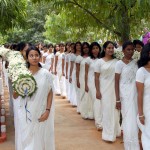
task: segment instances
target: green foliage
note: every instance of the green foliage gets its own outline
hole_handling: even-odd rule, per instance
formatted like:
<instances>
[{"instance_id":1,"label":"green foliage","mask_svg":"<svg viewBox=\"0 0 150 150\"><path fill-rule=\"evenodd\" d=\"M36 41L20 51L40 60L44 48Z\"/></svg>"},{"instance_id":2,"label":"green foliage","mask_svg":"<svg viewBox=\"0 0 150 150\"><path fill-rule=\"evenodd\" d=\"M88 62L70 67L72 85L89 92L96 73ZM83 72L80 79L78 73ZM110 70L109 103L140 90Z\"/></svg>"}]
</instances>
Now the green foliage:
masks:
<instances>
[{"instance_id":1,"label":"green foliage","mask_svg":"<svg viewBox=\"0 0 150 150\"><path fill-rule=\"evenodd\" d=\"M1 22L0 27L0 32L4 34L9 29L15 25L22 25L24 24L24 20L26 13L25 14L26 4L26 0L0 0L0 18Z\"/></svg>"},{"instance_id":2,"label":"green foliage","mask_svg":"<svg viewBox=\"0 0 150 150\"><path fill-rule=\"evenodd\" d=\"M150 27L149 23L150 19L150 14L149 10L150 6L150 0L91 0L93 1L85 0L31 0L13 0L0 0L0 19L2 22L0 25L0 31L4 36L7 32L8 42L13 42L26 41L34 43L39 41L46 42L52 42L57 43L61 41L90 41L88 42L95 41L102 39L103 41L110 40L120 40L124 41L129 39L138 38L143 34L142 31L144 26Z\"/></svg>"},{"instance_id":3,"label":"green foliage","mask_svg":"<svg viewBox=\"0 0 150 150\"><path fill-rule=\"evenodd\" d=\"M100 39L104 40L103 41L107 40L106 37L109 37L109 41L111 39L115 39L115 37L106 30L104 29L100 29L96 27L89 27L85 25L86 26L83 26L79 24L73 24L72 22L72 26L70 26L71 22L69 22L67 17L65 13L58 14L54 13L52 14L51 12L51 15L47 15L46 20L47 18L45 25L45 30L46 30L44 34L46 38L47 39L48 39L54 43L56 43L70 41L76 42L77 41L89 41L87 42L97 41Z\"/></svg>"},{"instance_id":4,"label":"green foliage","mask_svg":"<svg viewBox=\"0 0 150 150\"><path fill-rule=\"evenodd\" d=\"M73 28L80 29L80 32L84 31L88 32L89 28L98 30L105 29L105 31L109 31L113 36L117 36L117 38L122 40L123 41L128 40L132 37L130 36L137 37L140 33L141 35L141 27L143 28L141 20L144 19L147 23L149 20L149 13L150 1L148 0L91 0L93 1L85 0L44 0L53 3L53 10L55 10L57 15L58 13L61 17L65 15L65 17L67 24L67 29L69 28ZM64 34L62 38L60 33L62 39L66 38L67 40L69 36ZM61 27L63 31L65 28L60 24L58 31ZM32 0L35 2L40 2L43 0ZM52 18L52 16L49 17L51 18L47 17L49 22ZM71 32L72 36L75 32ZM47 24L46 26L46 30L48 28ZM51 26L51 30L53 30L53 27ZM53 31L47 31L51 33ZM63 25L65 24L61 22ZM45 35L48 36L48 34Z\"/></svg>"},{"instance_id":5,"label":"green foliage","mask_svg":"<svg viewBox=\"0 0 150 150\"><path fill-rule=\"evenodd\" d=\"M0 45L4 44L4 42L5 44L7 40L7 36L3 36L0 32Z\"/></svg>"},{"instance_id":6,"label":"green foliage","mask_svg":"<svg viewBox=\"0 0 150 150\"><path fill-rule=\"evenodd\" d=\"M44 26L46 20L45 17L50 11L50 4L46 5L44 4L46 3L34 4L29 1L27 7L26 12L25 27L23 28L19 26L16 26L7 32L8 36L8 42L19 43L17 42L24 41L34 43L41 41L43 42L45 39L44 35L43 37L43 32L45 31Z\"/></svg>"}]
</instances>

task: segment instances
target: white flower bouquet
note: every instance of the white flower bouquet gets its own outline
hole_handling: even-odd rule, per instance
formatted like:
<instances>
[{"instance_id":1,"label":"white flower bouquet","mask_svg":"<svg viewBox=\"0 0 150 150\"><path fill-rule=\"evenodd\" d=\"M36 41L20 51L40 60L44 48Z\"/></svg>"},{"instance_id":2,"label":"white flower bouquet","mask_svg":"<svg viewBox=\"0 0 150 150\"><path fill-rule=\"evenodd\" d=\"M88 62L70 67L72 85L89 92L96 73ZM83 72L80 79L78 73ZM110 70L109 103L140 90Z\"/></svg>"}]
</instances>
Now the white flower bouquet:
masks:
<instances>
[{"instance_id":1,"label":"white flower bouquet","mask_svg":"<svg viewBox=\"0 0 150 150\"><path fill-rule=\"evenodd\" d=\"M36 91L37 87L36 82L34 78L31 74L19 74L19 75L16 81L13 82L13 87L16 92L21 96L24 98L24 97L28 96L32 96L35 91Z\"/></svg>"},{"instance_id":2,"label":"white flower bouquet","mask_svg":"<svg viewBox=\"0 0 150 150\"><path fill-rule=\"evenodd\" d=\"M20 52L16 51L14 51L4 48L0 48L0 55L4 58L9 62L8 71L8 75L12 82L13 87L17 94L24 98L24 97L28 96L32 96L34 92L35 92L37 88L37 84L34 78L28 69L27 70L25 59L24 61L23 57Z\"/></svg>"},{"instance_id":3,"label":"white flower bouquet","mask_svg":"<svg viewBox=\"0 0 150 150\"><path fill-rule=\"evenodd\" d=\"M0 47L0 56L5 57L6 55L10 50L3 47Z\"/></svg>"},{"instance_id":4,"label":"white flower bouquet","mask_svg":"<svg viewBox=\"0 0 150 150\"><path fill-rule=\"evenodd\" d=\"M117 51L117 49L114 53L114 57L117 59L121 60L124 56L124 53L121 51ZM138 59L139 61L140 56L140 52L136 51L134 51L134 56L133 54L132 58L137 61Z\"/></svg>"},{"instance_id":5,"label":"white flower bouquet","mask_svg":"<svg viewBox=\"0 0 150 150\"><path fill-rule=\"evenodd\" d=\"M116 50L114 53L114 57L119 60L121 60L124 56L123 52L121 51Z\"/></svg>"},{"instance_id":6,"label":"white flower bouquet","mask_svg":"<svg viewBox=\"0 0 150 150\"><path fill-rule=\"evenodd\" d=\"M135 51L133 57L131 57L137 61L140 59L140 55L141 53L137 51Z\"/></svg>"}]
</instances>

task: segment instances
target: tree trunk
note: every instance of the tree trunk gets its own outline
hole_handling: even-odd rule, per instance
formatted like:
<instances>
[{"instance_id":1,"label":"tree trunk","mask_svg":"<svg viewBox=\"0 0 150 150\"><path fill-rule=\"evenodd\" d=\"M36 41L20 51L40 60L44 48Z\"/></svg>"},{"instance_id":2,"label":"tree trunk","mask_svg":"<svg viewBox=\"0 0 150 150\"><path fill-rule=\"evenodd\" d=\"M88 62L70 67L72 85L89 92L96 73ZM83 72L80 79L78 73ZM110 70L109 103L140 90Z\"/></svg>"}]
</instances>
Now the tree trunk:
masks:
<instances>
[{"instance_id":1,"label":"tree trunk","mask_svg":"<svg viewBox=\"0 0 150 150\"><path fill-rule=\"evenodd\" d=\"M121 41L124 42L130 40L130 23L128 15L128 11L125 6L123 6L121 12L122 15L121 20L121 28L122 26L121 31Z\"/></svg>"}]
</instances>

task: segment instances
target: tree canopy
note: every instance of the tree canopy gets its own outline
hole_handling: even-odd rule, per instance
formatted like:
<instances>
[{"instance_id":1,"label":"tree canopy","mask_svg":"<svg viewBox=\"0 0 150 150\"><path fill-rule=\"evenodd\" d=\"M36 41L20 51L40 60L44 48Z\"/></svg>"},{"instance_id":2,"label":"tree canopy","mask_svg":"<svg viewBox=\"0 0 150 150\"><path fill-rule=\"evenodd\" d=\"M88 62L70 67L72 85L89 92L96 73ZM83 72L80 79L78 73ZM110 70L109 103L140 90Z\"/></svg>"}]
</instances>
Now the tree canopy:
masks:
<instances>
[{"instance_id":1,"label":"tree canopy","mask_svg":"<svg viewBox=\"0 0 150 150\"><path fill-rule=\"evenodd\" d=\"M129 40L133 34L135 37L140 34L143 24L142 19L144 19L144 22L148 22L150 18L149 17L149 13L150 1L148 0L91 0L93 1L85 0L46 0L44 1L53 3L53 8L56 12L56 14L63 15L65 14L66 17L64 21L67 22L67 27L70 28L74 28L74 27L78 29L80 28L84 29L84 31L88 29L89 27L97 29L105 29L105 30L110 32L115 36L116 36L123 41ZM33 2L39 2L44 0L33 0ZM63 30L63 28L60 23L61 28L62 27Z\"/></svg>"},{"instance_id":2,"label":"tree canopy","mask_svg":"<svg viewBox=\"0 0 150 150\"><path fill-rule=\"evenodd\" d=\"M24 20L24 26L14 26L10 29L7 32L7 41L10 42L17 43L19 41L25 41L29 42L34 43L41 41L44 42L45 38L43 34L44 30L45 31L44 27L46 19L46 15L49 13L50 9L50 4L45 5L45 3L35 4L31 3L33 2L28 1L26 11L26 18Z\"/></svg>"},{"instance_id":3,"label":"tree canopy","mask_svg":"<svg viewBox=\"0 0 150 150\"><path fill-rule=\"evenodd\" d=\"M89 41L89 42L101 39L104 41L107 40L118 40L125 41L134 38L139 38L143 34L142 31L144 26L150 27L149 23L150 19L149 14L150 0L91 0L93 1L85 0L0 0L0 10L1 8L0 17L1 21L0 28L0 35L7 35L7 39L8 42L26 41L31 42L43 41L54 42L54 43L62 41ZM6 39L4 36L3 40Z\"/></svg>"},{"instance_id":4,"label":"tree canopy","mask_svg":"<svg viewBox=\"0 0 150 150\"><path fill-rule=\"evenodd\" d=\"M6 31L16 25L23 25L24 23L24 19L26 15L26 7L27 1L25 0L0 0L0 21L1 19L0 28L0 33L6 33Z\"/></svg>"}]
</instances>

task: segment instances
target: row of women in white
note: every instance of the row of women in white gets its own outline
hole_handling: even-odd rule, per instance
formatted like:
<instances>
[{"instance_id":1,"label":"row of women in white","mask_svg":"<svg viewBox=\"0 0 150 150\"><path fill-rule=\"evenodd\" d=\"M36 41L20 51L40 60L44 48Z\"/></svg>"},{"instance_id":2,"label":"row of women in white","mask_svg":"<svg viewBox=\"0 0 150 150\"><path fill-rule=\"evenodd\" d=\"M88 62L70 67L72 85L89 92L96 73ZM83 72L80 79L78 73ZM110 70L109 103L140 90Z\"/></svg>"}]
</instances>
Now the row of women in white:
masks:
<instances>
[{"instance_id":1,"label":"row of women in white","mask_svg":"<svg viewBox=\"0 0 150 150\"><path fill-rule=\"evenodd\" d=\"M34 46L29 46L29 45L25 43L22 43L17 45L21 45L19 50L27 62L27 67L32 74L37 84L37 89L35 93L30 97L27 97L23 98L20 96L14 91L13 92L12 84L9 78L9 80L8 81L7 68L7 64L9 63L3 62L3 70L5 77L5 84L9 87L10 101L10 111L11 115L14 113L15 138L15 150L55 150L54 124L54 112L53 85L53 81L51 73L45 69L41 68L41 65L39 64L41 55L39 49Z\"/></svg>"},{"instance_id":2,"label":"row of women in white","mask_svg":"<svg viewBox=\"0 0 150 150\"><path fill-rule=\"evenodd\" d=\"M54 82L55 90L56 94L61 94L61 96L66 97L73 106L77 106L77 112L81 114L82 118L87 119L95 119L95 124L98 130L102 128L102 140L114 142L121 134L121 129L122 127L123 133L124 146L125 150L140 150L138 132L138 124L142 132L142 145L144 150L150 150L150 103L147 101L150 99L150 95L148 91L150 88L150 44L145 46L142 51L141 57L139 61L139 69L136 61L132 59L134 52L135 48L132 42L124 42L122 51L123 49L124 56L122 60L118 60L113 57L114 51L114 45L112 41L108 41L103 44L103 49L102 51L100 45L96 42L91 43L91 45L85 42L81 44L80 42L73 43L66 45L66 53L64 44L57 45L56 50L60 49L54 56L53 51L53 47L54 46L50 45L48 52L44 46L43 59L43 63L45 63L45 67L54 74ZM122 124L120 128L120 119L120 109L122 116Z\"/></svg>"}]
</instances>

